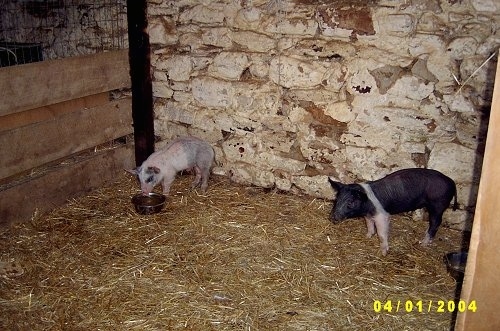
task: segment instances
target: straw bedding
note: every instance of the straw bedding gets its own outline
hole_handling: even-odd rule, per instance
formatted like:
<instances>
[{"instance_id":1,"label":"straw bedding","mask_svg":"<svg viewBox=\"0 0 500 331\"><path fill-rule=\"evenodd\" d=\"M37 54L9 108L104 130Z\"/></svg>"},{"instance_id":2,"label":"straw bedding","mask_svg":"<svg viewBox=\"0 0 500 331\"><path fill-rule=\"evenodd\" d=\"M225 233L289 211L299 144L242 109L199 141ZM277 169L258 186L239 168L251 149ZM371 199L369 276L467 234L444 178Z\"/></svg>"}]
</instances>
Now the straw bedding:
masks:
<instances>
[{"instance_id":1,"label":"straw bedding","mask_svg":"<svg viewBox=\"0 0 500 331\"><path fill-rule=\"evenodd\" d=\"M125 174L116 183L93 192L43 216L34 215L31 222L15 225L0 233L0 329L7 330L423 330L449 330L452 314L448 312L424 311L374 312L374 301L423 301L425 306L431 300L454 300L456 282L448 275L442 259L444 253L460 249L461 233L442 227L430 248L422 248L418 243L426 230L427 222L413 220L407 215L393 217L388 257L381 257L377 238L365 239L366 228L363 220L351 220L335 226L328 221L331 202L234 184L222 177L212 176L206 196L190 189L192 175L181 176L175 181L165 209L157 215L142 216L135 213L129 198L139 190L137 181Z\"/></svg>"}]
</instances>

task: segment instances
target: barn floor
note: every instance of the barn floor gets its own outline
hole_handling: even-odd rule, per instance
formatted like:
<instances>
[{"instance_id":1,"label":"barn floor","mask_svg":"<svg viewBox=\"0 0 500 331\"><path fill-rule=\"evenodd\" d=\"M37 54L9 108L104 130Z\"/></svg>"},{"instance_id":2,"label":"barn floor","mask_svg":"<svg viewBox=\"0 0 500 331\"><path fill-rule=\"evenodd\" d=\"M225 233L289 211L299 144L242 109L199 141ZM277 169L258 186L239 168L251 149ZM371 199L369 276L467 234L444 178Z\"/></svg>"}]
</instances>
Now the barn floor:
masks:
<instances>
[{"instance_id":1,"label":"barn floor","mask_svg":"<svg viewBox=\"0 0 500 331\"><path fill-rule=\"evenodd\" d=\"M118 182L67 204L42 217L34 216L31 222L13 226L0 232L0 329L5 330L408 330L450 330L452 313L438 310L438 301L449 302L455 298L456 281L448 275L443 260L444 253L460 250L462 233L442 227L430 248L422 248L418 243L425 231L427 223L400 216L393 218L390 241L391 249L388 256L381 257L377 238L366 239L364 220L355 220L333 225L327 220L331 202L236 185L221 177L212 176L206 196L189 189L192 176L181 176L174 183L166 208L159 215L137 216L129 199L138 191L138 183L125 173ZM377 312L373 306L390 301L394 310ZM420 300L423 304L421 313L416 306ZM415 305L408 313L405 305Z\"/></svg>"}]
</instances>

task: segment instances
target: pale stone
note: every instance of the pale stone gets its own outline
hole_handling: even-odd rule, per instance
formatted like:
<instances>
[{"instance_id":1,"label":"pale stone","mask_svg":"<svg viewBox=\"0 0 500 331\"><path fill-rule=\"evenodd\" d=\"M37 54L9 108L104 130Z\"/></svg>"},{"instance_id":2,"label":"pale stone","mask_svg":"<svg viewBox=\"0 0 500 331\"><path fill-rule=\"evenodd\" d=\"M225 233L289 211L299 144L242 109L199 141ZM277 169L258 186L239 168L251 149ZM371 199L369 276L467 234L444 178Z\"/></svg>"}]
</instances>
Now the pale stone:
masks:
<instances>
[{"instance_id":1,"label":"pale stone","mask_svg":"<svg viewBox=\"0 0 500 331\"><path fill-rule=\"evenodd\" d=\"M453 178L458 183L472 183L477 175L474 165L480 157L474 150L454 143L436 143L431 151L429 158L428 167L439 171Z\"/></svg>"},{"instance_id":2,"label":"pale stone","mask_svg":"<svg viewBox=\"0 0 500 331\"><path fill-rule=\"evenodd\" d=\"M197 101L201 104L207 107L228 107L231 105L234 95L234 88L230 82L208 77L192 79L192 90L194 98Z\"/></svg>"},{"instance_id":3,"label":"pale stone","mask_svg":"<svg viewBox=\"0 0 500 331\"><path fill-rule=\"evenodd\" d=\"M321 29L323 35L327 37L331 37L337 39L337 38L343 40L349 40L353 33L353 31L349 29L339 28L332 29L331 27L323 27L323 29Z\"/></svg>"},{"instance_id":4,"label":"pale stone","mask_svg":"<svg viewBox=\"0 0 500 331\"><path fill-rule=\"evenodd\" d=\"M450 57L449 52L445 53L435 52L428 57L427 62L427 67L430 73L434 75L439 82L435 84L438 91L440 87L454 86L455 82L453 77L454 73L452 69L452 65L453 61Z\"/></svg>"},{"instance_id":5,"label":"pale stone","mask_svg":"<svg viewBox=\"0 0 500 331\"><path fill-rule=\"evenodd\" d=\"M435 76L427 69L427 60L423 59L418 59L413 65L411 70L412 74L426 81L433 82L437 82L437 80Z\"/></svg>"},{"instance_id":6,"label":"pale stone","mask_svg":"<svg viewBox=\"0 0 500 331\"><path fill-rule=\"evenodd\" d=\"M476 52L477 54L485 56L489 56L497 50L499 45L500 45L500 31L497 30L495 34L493 35L487 36L487 37L479 46Z\"/></svg>"},{"instance_id":7,"label":"pale stone","mask_svg":"<svg viewBox=\"0 0 500 331\"><path fill-rule=\"evenodd\" d=\"M237 109L236 114L261 121L264 121L263 116L267 116L269 114L275 114L279 106L279 100L277 95L277 90L275 86L265 81L258 81L248 80L250 81L236 82L232 85L234 88L234 93L232 97L232 106Z\"/></svg>"},{"instance_id":8,"label":"pale stone","mask_svg":"<svg viewBox=\"0 0 500 331\"><path fill-rule=\"evenodd\" d=\"M446 23L441 17L437 15L433 12L426 12L419 18L416 29L418 33L424 32L433 35L437 32L443 31L443 33L446 28Z\"/></svg>"},{"instance_id":9,"label":"pale stone","mask_svg":"<svg viewBox=\"0 0 500 331\"><path fill-rule=\"evenodd\" d=\"M211 28L204 31L201 37L203 43L207 45L211 45L219 47L228 48L232 46L232 41L230 36L231 32L228 28Z\"/></svg>"},{"instance_id":10,"label":"pale stone","mask_svg":"<svg viewBox=\"0 0 500 331\"><path fill-rule=\"evenodd\" d=\"M208 67L213 60L213 58L204 56L194 56L193 55L191 63L192 61L193 70L203 70Z\"/></svg>"},{"instance_id":11,"label":"pale stone","mask_svg":"<svg viewBox=\"0 0 500 331\"><path fill-rule=\"evenodd\" d=\"M252 184L257 185L257 186L267 188L271 188L275 186L275 179L274 174L270 171L263 170L253 167L249 169L255 170L253 172Z\"/></svg>"},{"instance_id":12,"label":"pale stone","mask_svg":"<svg viewBox=\"0 0 500 331\"><path fill-rule=\"evenodd\" d=\"M263 14L260 8L254 7L250 7L248 8L244 8L238 11L233 23L235 27L246 30L255 29L257 30L261 24L261 18Z\"/></svg>"},{"instance_id":13,"label":"pale stone","mask_svg":"<svg viewBox=\"0 0 500 331\"><path fill-rule=\"evenodd\" d=\"M179 123L188 124L193 124L194 120L194 113L187 110L178 103L176 102L168 102L165 106L161 107L155 107L155 112L156 116L170 121Z\"/></svg>"},{"instance_id":14,"label":"pale stone","mask_svg":"<svg viewBox=\"0 0 500 331\"><path fill-rule=\"evenodd\" d=\"M316 138L313 140L307 139L301 139L299 143L301 155L309 162L316 162L320 164L334 164L339 163L343 161L343 155L338 152L340 149L339 143L330 139L326 137L321 138Z\"/></svg>"},{"instance_id":15,"label":"pale stone","mask_svg":"<svg viewBox=\"0 0 500 331\"><path fill-rule=\"evenodd\" d=\"M256 185L260 187L268 188L272 188L275 184L275 180L274 175L272 172L265 170L257 168L259 167L251 166L246 164L236 163L225 172L229 174L230 179L235 182L244 185Z\"/></svg>"},{"instance_id":16,"label":"pale stone","mask_svg":"<svg viewBox=\"0 0 500 331\"><path fill-rule=\"evenodd\" d=\"M252 185L255 177L253 172L250 172L247 167L237 164L235 164L229 169L225 171L228 175L231 180L239 184L244 185Z\"/></svg>"},{"instance_id":17,"label":"pale stone","mask_svg":"<svg viewBox=\"0 0 500 331\"><path fill-rule=\"evenodd\" d=\"M243 72L249 65L249 61L248 57L245 53L239 52L222 52L215 56L212 64L209 67L208 71L212 76L225 79L232 80L238 80Z\"/></svg>"},{"instance_id":18,"label":"pale stone","mask_svg":"<svg viewBox=\"0 0 500 331\"><path fill-rule=\"evenodd\" d=\"M407 36L413 33L416 27L416 18L409 14L390 14L378 17L374 23L375 28L377 31L377 33L398 36Z\"/></svg>"},{"instance_id":19,"label":"pale stone","mask_svg":"<svg viewBox=\"0 0 500 331\"><path fill-rule=\"evenodd\" d=\"M272 81L277 84L287 88L295 88L300 87L305 88L317 86L322 82L326 71L324 67L310 62L306 62L292 58L279 56L271 60L269 75Z\"/></svg>"},{"instance_id":20,"label":"pale stone","mask_svg":"<svg viewBox=\"0 0 500 331\"><path fill-rule=\"evenodd\" d=\"M309 123L312 121L312 116L306 111L303 108L299 107L294 107L288 111L288 118L291 123L296 123L295 129L289 131L293 132L297 132L297 125L301 124L306 126L307 128Z\"/></svg>"},{"instance_id":21,"label":"pale stone","mask_svg":"<svg viewBox=\"0 0 500 331\"><path fill-rule=\"evenodd\" d=\"M204 47L204 45L200 37L198 32L184 32L180 34L179 39L179 51L182 52L190 52L196 50L198 50Z\"/></svg>"},{"instance_id":22,"label":"pale stone","mask_svg":"<svg viewBox=\"0 0 500 331\"><path fill-rule=\"evenodd\" d=\"M153 73L153 76L155 80L159 81L168 82L169 79L168 76L167 72L155 70Z\"/></svg>"},{"instance_id":23,"label":"pale stone","mask_svg":"<svg viewBox=\"0 0 500 331\"><path fill-rule=\"evenodd\" d=\"M276 41L273 39L263 34L253 32L249 31L243 31L241 32L234 32L232 35L232 41L248 49L248 51L255 52L268 52L275 48L276 48Z\"/></svg>"},{"instance_id":24,"label":"pale stone","mask_svg":"<svg viewBox=\"0 0 500 331\"><path fill-rule=\"evenodd\" d=\"M178 39L177 35L171 31L168 31L166 27L167 23L170 26L175 26L175 24L173 23L164 22L162 19L152 19L148 24L148 28L149 40L151 44L171 45L177 43Z\"/></svg>"},{"instance_id":25,"label":"pale stone","mask_svg":"<svg viewBox=\"0 0 500 331\"><path fill-rule=\"evenodd\" d=\"M262 152L258 154L258 159L268 166L274 169L278 169L283 170L291 174L295 174L299 173L304 170L306 166L305 162L300 161L288 158L281 157L275 154L267 152Z\"/></svg>"},{"instance_id":26,"label":"pale stone","mask_svg":"<svg viewBox=\"0 0 500 331\"><path fill-rule=\"evenodd\" d=\"M365 66L370 62L361 64L359 61L355 61L351 64L358 67L356 69L347 80L347 89L350 94L357 95L367 95L375 93L378 91L378 88L374 77L370 73Z\"/></svg>"},{"instance_id":27,"label":"pale stone","mask_svg":"<svg viewBox=\"0 0 500 331\"><path fill-rule=\"evenodd\" d=\"M313 102L317 104L326 104L333 103L345 100L341 98L341 97L338 93L334 93L330 90L318 88L312 89L292 89L286 91L286 96L292 99L297 100L301 100Z\"/></svg>"},{"instance_id":28,"label":"pale stone","mask_svg":"<svg viewBox=\"0 0 500 331\"><path fill-rule=\"evenodd\" d=\"M171 89L175 91L174 95L177 99L180 94L176 92L189 92L191 90L191 86L189 82L190 81L170 81L170 85ZM192 100L192 94L190 94L191 98L185 98L186 93L182 94L184 100Z\"/></svg>"},{"instance_id":29,"label":"pale stone","mask_svg":"<svg viewBox=\"0 0 500 331\"><path fill-rule=\"evenodd\" d=\"M154 97L169 98L173 97L174 92L170 87L168 83L169 82L159 81L155 81L152 83L153 95Z\"/></svg>"},{"instance_id":30,"label":"pale stone","mask_svg":"<svg viewBox=\"0 0 500 331\"><path fill-rule=\"evenodd\" d=\"M297 55L306 55L314 57L316 59L331 59L346 58L350 57L355 56L358 51L355 46L348 42L341 41L337 40L324 40L315 38L311 39L307 39L299 40L294 46L291 50Z\"/></svg>"},{"instance_id":31,"label":"pale stone","mask_svg":"<svg viewBox=\"0 0 500 331\"><path fill-rule=\"evenodd\" d=\"M452 95L445 95L444 94L443 99L451 111L463 113L467 113L467 112L471 113L474 112L474 107L472 103L468 100L461 94L454 94Z\"/></svg>"},{"instance_id":32,"label":"pale stone","mask_svg":"<svg viewBox=\"0 0 500 331\"><path fill-rule=\"evenodd\" d=\"M177 56L174 56L165 60L165 61L158 64L157 67L158 70L163 70L167 71L169 79L177 81L187 81L190 77L192 73L193 68L192 66L191 57L186 55L181 55Z\"/></svg>"},{"instance_id":33,"label":"pale stone","mask_svg":"<svg viewBox=\"0 0 500 331\"><path fill-rule=\"evenodd\" d=\"M253 166L245 166L240 163L236 163L233 165L229 165L230 170L226 170L229 174L231 180L237 183L247 185L255 185L261 187L267 188L271 188L275 186L275 181L274 174L270 171L261 169L257 167Z\"/></svg>"},{"instance_id":34,"label":"pale stone","mask_svg":"<svg viewBox=\"0 0 500 331\"><path fill-rule=\"evenodd\" d=\"M268 121L266 121L266 127L272 127L273 125L272 121L275 120L275 125L276 131L262 131L258 132L259 138L258 144L264 149L271 151L276 151L284 153L290 153L291 148L295 142L295 135L289 133L289 132L282 130L283 124L277 121L283 122L283 118L281 116L272 118L270 117L271 125L267 125Z\"/></svg>"},{"instance_id":35,"label":"pale stone","mask_svg":"<svg viewBox=\"0 0 500 331\"><path fill-rule=\"evenodd\" d=\"M257 153L251 141L253 134L249 134L238 136L233 137L227 140L222 143L222 148L227 160L232 163L238 162L242 162L254 165Z\"/></svg>"},{"instance_id":36,"label":"pale stone","mask_svg":"<svg viewBox=\"0 0 500 331\"><path fill-rule=\"evenodd\" d=\"M418 33L408 41L408 50L412 56L419 56L433 54L438 54L444 50L446 46L444 42L442 37L438 35L422 33Z\"/></svg>"},{"instance_id":37,"label":"pale stone","mask_svg":"<svg viewBox=\"0 0 500 331\"><path fill-rule=\"evenodd\" d=\"M416 153L423 154L426 152L426 145L423 143L415 142L411 141L413 142L403 142L400 147L401 150L408 153L412 154Z\"/></svg>"},{"instance_id":38,"label":"pale stone","mask_svg":"<svg viewBox=\"0 0 500 331\"><path fill-rule=\"evenodd\" d=\"M348 73L348 68L341 64L336 62L332 62L329 66L326 71L322 83L325 89L335 92L340 92L345 85L346 78Z\"/></svg>"},{"instance_id":39,"label":"pale stone","mask_svg":"<svg viewBox=\"0 0 500 331\"><path fill-rule=\"evenodd\" d=\"M277 176L275 176L275 184L277 189L279 190L286 191L290 191L292 184L290 180L286 178L281 178Z\"/></svg>"},{"instance_id":40,"label":"pale stone","mask_svg":"<svg viewBox=\"0 0 500 331\"><path fill-rule=\"evenodd\" d=\"M454 211L450 208L445 211L443 215L443 221L442 225L449 228L456 230L463 231L472 231L473 215L465 210L456 210Z\"/></svg>"},{"instance_id":41,"label":"pale stone","mask_svg":"<svg viewBox=\"0 0 500 331\"><path fill-rule=\"evenodd\" d=\"M480 12L490 12L498 14L500 10L500 4L495 0L471 0L470 2L474 9Z\"/></svg>"},{"instance_id":42,"label":"pale stone","mask_svg":"<svg viewBox=\"0 0 500 331\"><path fill-rule=\"evenodd\" d=\"M375 180L383 177L386 175L399 169L416 167L416 165L411 159L408 154L402 153L388 152L380 148L374 148L368 149L351 146L346 146L346 156L351 168L360 180Z\"/></svg>"},{"instance_id":43,"label":"pale stone","mask_svg":"<svg viewBox=\"0 0 500 331\"><path fill-rule=\"evenodd\" d=\"M336 120L340 121L341 122L346 122L346 123L351 121L354 120L355 116L350 105L346 102L345 101L341 102L338 102L331 104L326 105L325 112L325 114Z\"/></svg>"},{"instance_id":44,"label":"pale stone","mask_svg":"<svg viewBox=\"0 0 500 331\"><path fill-rule=\"evenodd\" d=\"M312 196L325 199L332 199L333 193L331 186L328 181L328 177L324 175L318 176L292 176L292 183L302 191L306 194Z\"/></svg>"},{"instance_id":45,"label":"pale stone","mask_svg":"<svg viewBox=\"0 0 500 331\"><path fill-rule=\"evenodd\" d=\"M219 9L212 8L202 5L198 5L194 7L189 8L182 12L179 16L179 21L183 23L188 23L193 22L210 24L219 23L223 23L225 16L223 11Z\"/></svg>"},{"instance_id":46,"label":"pale stone","mask_svg":"<svg viewBox=\"0 0 500 331\"><path fill-rule=\"evenodd\" d=\"M261 10L255 7L249 7L251 8L246 8L241 10L238 12L237 16L242 18L246 21L250 22L254 22L259 21L260 17L261 19L262 14Z\"/></svg>"},{"instance_id":47,"label":"pale stone","mask_svg":"<svg viewBox=\"0 0 500 331\"><path fill-rule=\"evenodd\" d=\"M389 89L387 93L401 97L404 97L415 100L422 100L428 97L434 90L434 83L425 83L416 77L404 76L397 80L393 86Z\"/></svg>"},{"instance_id":48,"label":"pale stone","mask_svg":"<svg viewBox=\"0 0 500 331\"><path fill-rule=\"evenodd\" d=\"M308 36L315 36L318 26L315 20L306 20L299 18L292 18L280 17L277 22L274 17L270 19L263 23L263 30L268 33L280 34L289 35L299 35L303 37Z\"/></svg>"},{"instance_id":49,"label":"pale stone","mask_svg":"<svg viewBox=\"0 0 500 331\"><path fill-rule=\"evenodd\" d=\"M155 134L163 138L161 139L171 139L180 136L184 136L189 135L188 129L185 125L167 121L162 119L155 119L154 124L155 130ZM157 148L161 148L160 144Z\"/></svg>"},{"instance_id":50,"label":"pale stone","mask_svg":"<svg viewBox=\"0 0 500 331\"><path fill-rule=\"evenodd\" d=\"M255 62L255 61L250 65L249 69L250 73L254 76L261 79L266 77L269 73L269 65L264 62Z\"/></svg>"},{"instance_id":51,"label":"pale stone","mask_svg":"<svg viewBox=\"0 0 500 331\"><path fill-rule=\"evenodd\" d=\"M478 42L472 37L460 37L455 39L449 43L447 48L450 54L450 57L455 60L462 60L467 57L474 55L478 47Z\"/></svg>"}]
</instances>

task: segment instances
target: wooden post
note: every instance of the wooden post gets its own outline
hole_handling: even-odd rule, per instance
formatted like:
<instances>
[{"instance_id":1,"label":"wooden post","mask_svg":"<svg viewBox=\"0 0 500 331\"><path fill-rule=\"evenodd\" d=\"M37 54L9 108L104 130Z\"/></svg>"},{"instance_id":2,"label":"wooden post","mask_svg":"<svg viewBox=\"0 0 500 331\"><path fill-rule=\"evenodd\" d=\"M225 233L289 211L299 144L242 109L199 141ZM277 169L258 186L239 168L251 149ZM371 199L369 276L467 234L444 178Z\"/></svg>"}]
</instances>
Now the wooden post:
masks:
<instances>
[{"instance_id":1,"label":"wooden post","mask_svg":"<svg viewBox=\"0 0 500 331\"><path fill-rule=\"evenodd\" d=\"M134 130L135 150L135 157L136 165L140 165L150 154L154 152L154 131L153 108L152 85L150 58L150 49L149 36L147 32L147 0L127 0L127 12L129 44L129 54L130 70L132 93L132 114Z\"/></svg>"},{"instance_id":2,"label":"wooden post","mask_svg":"<svg viewBox=\"0 0 500 331\"><path fill-rule=\"evenodd\" d=\"M500 157L500 61L498 61L485 151L474 219L468 258L461 295L463 306L456 307L459 311L455 327L456 331L469 330L479 331L500 330L500 316L499 312L500 298L500 273L498 269L500 262L500 227L499 216L500 196L499 192L500 182L500 173L499 169Z\"/></svg>"}]
</instances>

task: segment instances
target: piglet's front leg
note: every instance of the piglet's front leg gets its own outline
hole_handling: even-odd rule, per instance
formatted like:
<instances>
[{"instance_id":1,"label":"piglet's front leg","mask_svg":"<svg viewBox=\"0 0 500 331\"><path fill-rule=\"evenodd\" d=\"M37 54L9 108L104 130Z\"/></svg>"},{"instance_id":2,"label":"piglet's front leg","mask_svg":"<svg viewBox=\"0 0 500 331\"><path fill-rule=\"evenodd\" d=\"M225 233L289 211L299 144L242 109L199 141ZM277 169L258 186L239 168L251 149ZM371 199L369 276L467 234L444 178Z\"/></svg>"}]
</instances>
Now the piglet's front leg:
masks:
<instances>
[{"instance_id":1,"label":"piglet's front leg","mask_svg":"<svg viewBox=\"0 0 500 331\"><path fill-rule=\"evenodd\" d=\"M170 195L169 194L170 187L173 182L175 178L175 176L171 177L169 176L165 176L163 179L162 183L163 193L166 196Z\"/></svg>"},{"instance_id":2,"label":"piglet's front leg","mask_svg":"<svg viewBox=\"0 0 500 331\"><path fill-rule=\"evenodd\" d=\"M389 215L381 213L380 213L374 216L374 222L378 236L380 241L381 251L383 256L387 255L389 248L388 240L390 223L389 222Z\"/></svg>"}]
</instances>

